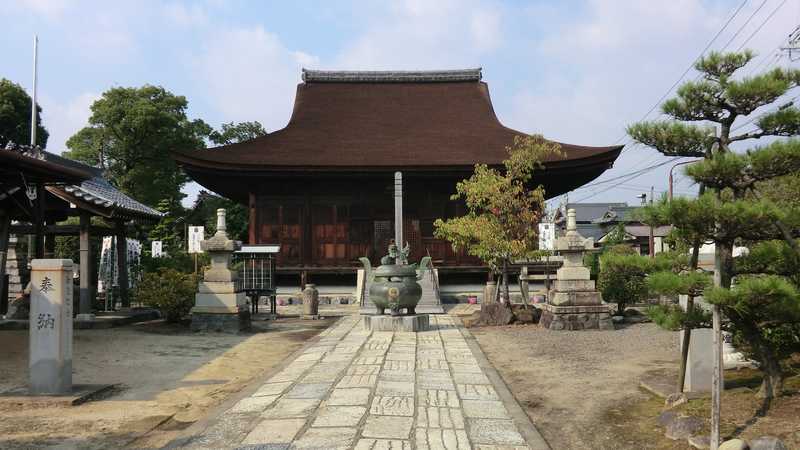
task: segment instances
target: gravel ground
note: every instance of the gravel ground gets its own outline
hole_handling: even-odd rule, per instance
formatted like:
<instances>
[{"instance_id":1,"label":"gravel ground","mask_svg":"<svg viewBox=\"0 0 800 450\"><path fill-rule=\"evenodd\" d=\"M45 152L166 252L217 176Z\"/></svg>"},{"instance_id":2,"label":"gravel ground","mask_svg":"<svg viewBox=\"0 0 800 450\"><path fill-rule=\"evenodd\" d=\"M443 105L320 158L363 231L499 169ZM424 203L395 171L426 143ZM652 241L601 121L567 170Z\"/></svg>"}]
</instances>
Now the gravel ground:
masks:
<instances>
[{"instance_id":1,"label":"gravel ground","mask_svg":"<svg viewBox=\"0 0 800 450\"><path fill-rule=\"evenodd\" d=\"M469 330L475 335L488 358L493 363L536 426L554 449L608 449L641 448L628 446L616 432L608 413L648 397L638 388L638 377L647 370L662 368L675 368L679 353L676 333L665 331L650 323L632 325L613 331L548 331L535 326L517 326L474 328Z\"/></svg>"}]
</instances>

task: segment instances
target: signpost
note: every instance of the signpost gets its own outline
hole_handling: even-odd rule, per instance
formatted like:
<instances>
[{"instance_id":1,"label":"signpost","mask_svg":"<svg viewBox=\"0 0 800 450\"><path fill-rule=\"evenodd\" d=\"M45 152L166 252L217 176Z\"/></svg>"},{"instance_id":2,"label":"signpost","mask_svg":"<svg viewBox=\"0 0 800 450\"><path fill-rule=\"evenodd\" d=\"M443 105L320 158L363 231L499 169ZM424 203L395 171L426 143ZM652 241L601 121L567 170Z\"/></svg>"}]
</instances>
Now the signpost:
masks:
<instances>
[{"instance_id":1,"label":"signpost","mask_svg":"<svg viewBox=\"0 0 800 450\"><path fill-rule=\"evenodd\" d=\"M163 256L163 242L161 241L152 241L151 244L151 256L154 258L159 258Z\"/></svg>"},{"instance_id":2,"label":"signpost","mask_svg":"<svg viewBox=\"0 0 800 450\"><path fill-rule=\"evenodd\" d=\"M71 392L72 386L73 291L72 287L73 265L72 261L67 259L36 259L31 262L31 283L29 341L30 394L62 394Z\"/></svg>"},{"instance_id":3,"label":"signpost","mask_svg":"<svg viewBox=\"0 0 800 450\"><path fill-rule=\"evenodd\" d=\"M205 239L204 228L203 226L188 226L188 253L194 254L195 270L195 275L198 270L198 264L197 253L203 253L200 243Z\"/></svg>"}]
</instances>

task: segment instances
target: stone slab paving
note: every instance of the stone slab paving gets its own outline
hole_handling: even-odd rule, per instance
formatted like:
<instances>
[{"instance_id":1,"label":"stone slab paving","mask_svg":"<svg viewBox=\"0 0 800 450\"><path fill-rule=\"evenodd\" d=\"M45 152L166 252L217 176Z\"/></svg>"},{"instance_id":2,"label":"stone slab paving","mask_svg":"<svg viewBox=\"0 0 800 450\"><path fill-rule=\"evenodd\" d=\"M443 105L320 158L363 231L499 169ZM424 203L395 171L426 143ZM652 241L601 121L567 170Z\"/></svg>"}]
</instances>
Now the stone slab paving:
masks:
<instances>
[{"instance_id":1,"label":"stone slab paving","mask_svg":"<svg viewBox=\"0 0 800 450\"><path fill-rule=\"evenodd\" d=\"M549 449L467 331L461 327L459 319L445 315L431 315L431 330L420 332L371 332L363 329L358 316L343 317L280 371L213 420L201 431L187 440L182 449L259 449L454 450L469 449L500 450Z\"/></svg>"}]
</instances>

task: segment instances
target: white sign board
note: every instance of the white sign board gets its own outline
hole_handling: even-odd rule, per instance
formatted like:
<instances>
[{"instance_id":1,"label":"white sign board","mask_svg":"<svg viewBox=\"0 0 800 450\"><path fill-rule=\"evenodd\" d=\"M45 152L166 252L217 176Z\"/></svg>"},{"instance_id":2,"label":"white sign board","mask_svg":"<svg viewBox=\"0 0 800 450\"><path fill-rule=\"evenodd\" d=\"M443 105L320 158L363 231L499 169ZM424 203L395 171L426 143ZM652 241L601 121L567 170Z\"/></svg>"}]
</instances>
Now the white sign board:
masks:
<instances>
[{"instance_id":1,"label":"white sign board","mask_svg":"<svg viewBox=\"0 0 800 450\"><path fill-rule=\"evenodd\" d=\"M538 224L539 236L539 250L553 250L555 243L555 224L551 222L543 222Z\"/></svg>"},{"instance_id":2,"label":"white sign board","mask_svg":"<svg viewBox=\"0 0 800 450\"><path fill-rule=\"evenodd\" d=\"M151 256L154 258L159 258L163 256L163 242L161 241L152 241L151 244Z\"/></svg>"},{"instance_id":3,"label":"white sign board","mask_svg":"<svg viewBox=\"0 0 800 450\"><path fill-rule=\"evenodd\" d=\"M203 253L203 252L199 243L205 239L204 232L204 226L188 226L188 253Z\"/></svg>"}]
</instances>

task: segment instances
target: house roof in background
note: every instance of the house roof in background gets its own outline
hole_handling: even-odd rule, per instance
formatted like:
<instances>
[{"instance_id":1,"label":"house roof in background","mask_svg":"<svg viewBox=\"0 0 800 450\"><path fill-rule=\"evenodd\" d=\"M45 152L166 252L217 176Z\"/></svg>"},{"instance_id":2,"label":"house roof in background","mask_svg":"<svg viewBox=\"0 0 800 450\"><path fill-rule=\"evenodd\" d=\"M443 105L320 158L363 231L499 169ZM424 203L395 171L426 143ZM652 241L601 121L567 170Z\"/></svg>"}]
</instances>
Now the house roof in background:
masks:
<instances>
[{"instance_id":1,"label":"house roof in background","mask_svg":"<svg viewBox=\"0 0 800 450\"><path fill-rule=\"evenodd\" d=\"M621 202L623 203L567 203L566 207L564 211L559 210L556 215L555 220L560 223L566 220L564 213L569 209L575 209L576 213L576 222L589 223L598 218L603 216L607 211L613 207L619 208L628 206L627 203Z\"/></svg>"}]
</instances>

